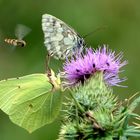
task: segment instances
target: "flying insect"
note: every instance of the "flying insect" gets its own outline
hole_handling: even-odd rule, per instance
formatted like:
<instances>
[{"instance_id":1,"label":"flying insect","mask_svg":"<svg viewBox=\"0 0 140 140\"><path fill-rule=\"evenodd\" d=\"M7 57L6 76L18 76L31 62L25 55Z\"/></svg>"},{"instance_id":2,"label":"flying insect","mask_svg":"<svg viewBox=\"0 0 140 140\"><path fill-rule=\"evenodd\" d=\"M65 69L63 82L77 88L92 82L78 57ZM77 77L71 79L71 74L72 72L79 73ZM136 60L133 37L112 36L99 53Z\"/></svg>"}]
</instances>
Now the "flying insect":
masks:
<instances>
[{"instance_id":1,"label":"flying insect","mask_svg":"<svg viewBox=\"0 0 140 140\"><path fill-rule=\"evenodd\" d=\"M18 47L25 47L26 46L26 42L22 39L28 34L30 34L28 33L32 30L31 29L24 25L20 24L18 24L15 29L15 34L16 38L12 39L13 38L5 38L4 41L6 43L13 46Z\"/></svg>"}]
</instances>

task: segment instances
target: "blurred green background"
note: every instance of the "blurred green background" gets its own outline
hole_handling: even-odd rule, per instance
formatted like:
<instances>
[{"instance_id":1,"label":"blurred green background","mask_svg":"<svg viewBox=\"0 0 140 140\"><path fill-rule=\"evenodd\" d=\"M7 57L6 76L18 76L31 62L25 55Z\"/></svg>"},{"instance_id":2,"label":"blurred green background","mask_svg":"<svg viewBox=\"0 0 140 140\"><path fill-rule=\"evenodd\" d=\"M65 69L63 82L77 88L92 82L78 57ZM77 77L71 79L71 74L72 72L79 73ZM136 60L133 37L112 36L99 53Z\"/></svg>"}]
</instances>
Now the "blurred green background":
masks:
<instances>
[{"instance_id":1,"label":"blurred green background","mask_svg":"<svg viewBox=\"0 0 140 140\"><path fill-rule=\"evenodd\" d=\"M110 48L117 52L124 51L124 59L128 60L129 64L125 67L125 71L121 76L125 76L129 79L125 82L123 84L128 86L128 88L114 88L114 92L122 99L127 98L131 95L140 90L140 79L139 75L140 69L140 1L138 0L72 0L42 0L38 1L32 0L0 0L0 67L0 79L12 77L17 77L33 73L41 72L45 72L45 55L46 51L43 44L44 39L41 27L41 20L42 14L47 13L51 14L59 18L67 23L73 27L77 31L82 35L84 35L99 28L106 26L107 28L94 33L90 36L86 38L87 44L95 48L100 44L109 44ZM32 134L28 134L25 130L17 126L10 122L7 116L2 112L0 112L0 140L55 140L59 131L60 123L59 118L53 123L38 130ZM15 26L19 23L24 24L32 29L32 31L25 39L28 45L24 48L17 48L16 50L12 51L11 47L6 47L4 43L3 44L4 37L15 37L14 34ZM58 69L57 62L54 60L53 65L57 66L55 69ZM140 112L138 107L137 112Z\"/></svg>"}]
</instances>

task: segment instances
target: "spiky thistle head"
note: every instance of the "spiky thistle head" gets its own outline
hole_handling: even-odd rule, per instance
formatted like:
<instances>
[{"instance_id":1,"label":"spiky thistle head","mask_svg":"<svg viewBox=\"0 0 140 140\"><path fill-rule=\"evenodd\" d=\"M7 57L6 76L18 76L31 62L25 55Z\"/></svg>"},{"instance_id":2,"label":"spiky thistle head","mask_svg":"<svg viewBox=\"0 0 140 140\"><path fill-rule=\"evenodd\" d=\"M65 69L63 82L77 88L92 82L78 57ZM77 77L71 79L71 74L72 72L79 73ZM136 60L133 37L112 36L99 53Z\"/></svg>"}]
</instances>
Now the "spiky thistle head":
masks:
<instances>
[{"instance_id":1,"label":"spiky thistle head","mask_svg":"<svg viewBox=\"0 0 140 140\"><path fill-rule=\"evenodd\" d=\"M104 76L104 80L108 85L113 86L119 86L119 83L125 80L125 78L121 79L119 78L120 68L127 64L127 61L122 61L122 57L123 57L122 53L120 53L117 55L116 56L115 51L111 51L106 45L103 45L103 47L99 47L98 49L94 50L90 48L85 50L85 53L82 53L77 55L66 61L63 67L63 75L66 87L67 86L71 86L75 85L79 83L84 83L86 79L90 78L93 75L97 72L103 72Z\"/></svg>"},{"instance_id":2,"label":"spiky thistle head","mask_svg":"<svg viewBox=\"0 0 140 140\"><path fill-rule=\"evenodd\" d=\"M140 120L140 116L137 114L133 112L136 107L140 102L140 96L136 98L136 99L132 101L132 100L137 94L123 101L119 101L115 94L113 94L113 91L111 87L107 86L103 80L103 73L97 73L93 76L94 77L87 80L89 81L84 84L85 85L80 85L76 90L72 90L72 99L70 98L66 101L65 106L66 107L64 111L65 113L63 116L63 124L60 131L58 140L69 140L73 139L74 140L78 139L86 140L84 139L93 140L127 140L131 137L140 137L140 123L133 122L133 124L129 124L131 118L135 119Z\"/></svg>"}]
</instances>

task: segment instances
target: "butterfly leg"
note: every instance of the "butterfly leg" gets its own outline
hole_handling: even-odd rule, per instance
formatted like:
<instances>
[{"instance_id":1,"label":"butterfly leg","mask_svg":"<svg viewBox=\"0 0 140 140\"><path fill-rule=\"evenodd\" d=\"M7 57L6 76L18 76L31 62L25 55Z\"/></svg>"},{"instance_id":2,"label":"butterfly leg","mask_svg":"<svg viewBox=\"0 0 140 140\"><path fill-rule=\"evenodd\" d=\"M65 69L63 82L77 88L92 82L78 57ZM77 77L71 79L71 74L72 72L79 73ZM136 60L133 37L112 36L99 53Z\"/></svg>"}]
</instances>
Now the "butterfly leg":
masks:
<instances>
[{"instance_id":1,"label":"butterfly leg","mask_svg":"<svg viewBox=\"0 0 140 140\"><path fill-rule=\"evenodd\" d=\"M48 76L50 72L49 64L50 62L50 55L48 53L46 56L46 66L45 70L47 74Z\"/></svg>"}]
</instances>

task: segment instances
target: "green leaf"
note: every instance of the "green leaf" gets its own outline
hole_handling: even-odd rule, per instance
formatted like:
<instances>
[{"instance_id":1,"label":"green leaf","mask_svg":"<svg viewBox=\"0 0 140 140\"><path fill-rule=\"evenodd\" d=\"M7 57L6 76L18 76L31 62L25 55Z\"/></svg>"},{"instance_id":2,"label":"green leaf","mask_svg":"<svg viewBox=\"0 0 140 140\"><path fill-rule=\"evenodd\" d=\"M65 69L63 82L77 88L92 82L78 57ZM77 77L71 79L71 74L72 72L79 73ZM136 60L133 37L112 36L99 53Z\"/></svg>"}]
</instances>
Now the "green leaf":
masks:
<instances>
[{"instance_id":1,"label":"green leaf","mask_svg":"<svg viewBox=\"0 0 140 140\"><path fill-rule=\"evenodd\" d=\"M7 114L8 114L11 121L20 126L26 129L27 131L32 132L35 130L48 123L51 123L57 116L58 115L61 108L61 104L62 94L59 90L55 91L52 91L53 85L49 82L49 78L45 75L47 74L32 74L30 75L24 76L22 77L5 80L0 81L0 108Z\"/></svg>"}]
</instances>

